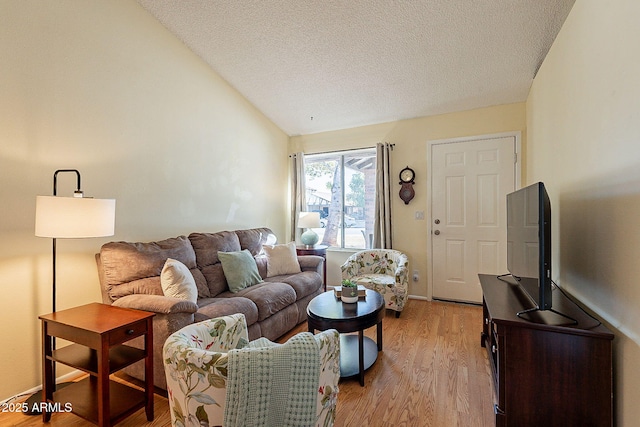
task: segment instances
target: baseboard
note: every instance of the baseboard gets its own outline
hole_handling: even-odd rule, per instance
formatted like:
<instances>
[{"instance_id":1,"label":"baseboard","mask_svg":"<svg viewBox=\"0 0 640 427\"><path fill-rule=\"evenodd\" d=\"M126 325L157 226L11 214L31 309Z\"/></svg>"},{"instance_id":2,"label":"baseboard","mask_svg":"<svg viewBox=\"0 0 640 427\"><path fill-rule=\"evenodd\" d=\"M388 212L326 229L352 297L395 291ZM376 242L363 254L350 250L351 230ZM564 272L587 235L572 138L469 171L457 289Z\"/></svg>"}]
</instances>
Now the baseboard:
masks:
<instances>
[{"instance_id":1,"label":"baseboard","mask_svg":"<svg viewBox=\"0 0 640 427\"><path fill-rule=\"evenodd\" d=\"M33 394L42 390L42 384L22 392L10 397L2 401L0 401L0 405L19 399L24 396L29 396ZM67 381L71 381L75 379L79 376L83 374L83 372L79 370L75 370L56 378L56 383L66 382Z\"/></svg>"}]
</instances>

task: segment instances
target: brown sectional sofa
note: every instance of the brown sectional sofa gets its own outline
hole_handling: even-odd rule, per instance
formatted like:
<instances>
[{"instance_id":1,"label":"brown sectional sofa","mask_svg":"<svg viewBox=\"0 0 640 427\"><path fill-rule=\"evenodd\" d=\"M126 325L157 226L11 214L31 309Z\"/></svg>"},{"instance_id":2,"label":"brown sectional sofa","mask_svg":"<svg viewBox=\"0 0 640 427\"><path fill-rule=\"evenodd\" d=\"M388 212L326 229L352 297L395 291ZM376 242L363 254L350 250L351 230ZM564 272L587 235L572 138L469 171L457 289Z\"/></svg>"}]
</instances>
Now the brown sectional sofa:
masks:
<instances>
[{"instance_id":1,"label":"brown sectional sofa","mask_svg":"<svg viewBox=\"0 0 640 427\"><path fill-rule=\"evenodd\" d=\"M211 233L193 233L189 235L149 243L111 242L104 245L96 258L104 303L154 312L154 382L157 387L165 389L166 383L162 360L162 346L169 335L187 325L211 318L238 313L245 314L250 340L263 336L273 341L306 320L306 308L310 300L323 291L322 267L324 260L318 256L298 256L301 273L271 277L267 277L267 259L262 253L262 247L273 233L267 228L252 229ZM229 291L218 253L238 251L248 249L255 258L263 282L234 293ZM167 258L176 259L187 266L195 279L198 295L197 303L164 296L160 282L160 274ZM145 368L140 362L124 370L131 375L142 380ZM143 347L142 339L132 340L132 345Z\"/></svg>"}]
</instances>

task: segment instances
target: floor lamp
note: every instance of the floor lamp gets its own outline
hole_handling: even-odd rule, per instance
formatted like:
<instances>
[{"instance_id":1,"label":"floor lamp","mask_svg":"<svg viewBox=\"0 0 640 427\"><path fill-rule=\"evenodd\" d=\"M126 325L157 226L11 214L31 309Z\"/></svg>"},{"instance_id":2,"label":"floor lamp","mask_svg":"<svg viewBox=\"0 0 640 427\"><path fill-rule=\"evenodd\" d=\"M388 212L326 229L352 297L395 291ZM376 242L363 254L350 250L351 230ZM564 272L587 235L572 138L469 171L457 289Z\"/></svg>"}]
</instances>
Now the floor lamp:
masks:
<instances>
[{"instance_id":1,"label":"floor lamp","mask_svg":"<svg viewBox=\"0 0 640 427\"><path fill-rule=\"evenodd\" d=\"M115 199L96 199L84 196L81 186L81 176L79 171L74 169L63 169L55 171L53 178L53 196L36 196L35 236L52 238L52 311L56 313L56 241L60 238L84 238L113 236L115 226ZM76 173L77 187L72 197L63 197L57 196L57 179L59 173ZM41 402L41 393L36 393L27 401ZM35 406L30 403L29 409ZM36 410L33 415L40 414ZM55 350L55 341L52 346Z\"/></svg>"}]
</instances>

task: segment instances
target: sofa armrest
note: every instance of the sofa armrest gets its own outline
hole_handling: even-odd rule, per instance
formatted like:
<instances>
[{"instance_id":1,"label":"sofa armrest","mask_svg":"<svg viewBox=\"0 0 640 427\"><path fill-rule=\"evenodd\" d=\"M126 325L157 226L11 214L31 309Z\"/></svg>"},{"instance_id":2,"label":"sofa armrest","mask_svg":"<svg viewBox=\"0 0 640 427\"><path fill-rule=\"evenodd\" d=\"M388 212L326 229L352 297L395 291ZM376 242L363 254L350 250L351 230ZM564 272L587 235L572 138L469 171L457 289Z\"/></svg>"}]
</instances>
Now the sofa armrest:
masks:
<instances>
[{"instance_id":1,"label":"sofa armrest","mask_svg":"<svg viewBox=\"0 0 640 427\"><path fill-rule=\"evenodd\" d=\"M297 257L302 271L315 271L322 275L323 275L323 266L325 261L323 257L315 255L299 255Z\"/></svg>"},{"instance_id":2,"label":"sofa armrest","mask_svg":"<svg viewBox=\"0 0 640 427\"><path fill-rule=\"evenodd\" d=\"M193 302L175 298L158 295L137 294L122 297L114 301L113 305L118 307L129 308L153 312L161 314L186 313L194 313L198 310L198 306Z\"/></svg>"}]
</instances>

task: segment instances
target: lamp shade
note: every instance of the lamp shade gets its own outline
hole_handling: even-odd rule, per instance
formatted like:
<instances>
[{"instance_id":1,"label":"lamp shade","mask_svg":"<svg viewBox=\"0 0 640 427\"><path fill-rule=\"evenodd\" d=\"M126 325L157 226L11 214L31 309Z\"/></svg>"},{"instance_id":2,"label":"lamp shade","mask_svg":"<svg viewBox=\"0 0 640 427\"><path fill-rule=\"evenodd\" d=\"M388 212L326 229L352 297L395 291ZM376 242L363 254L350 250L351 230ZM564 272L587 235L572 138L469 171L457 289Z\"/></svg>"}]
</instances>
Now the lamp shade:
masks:
<instances>
[{"instance_id":1,"label":"lamp shade","mask_svg":"<svg viewBox=\"0 0 640 427\"><path fill-rule=\"evenodd\" d=\"M317 212L299 212L298 227L301 228L318 228L321 226L320 221L320 214Z\"/></svg>"},{"instance_id":2,"label":"lamp shade","mask_svg":"<svg viewBox=\"0 0 640 427\"><path fill-rule=\"evenodd\" d=\"M37 196L36 201L35 235L39 237L60 238L81 238L113 236L115 228L115 199L100 199L76 197L42 196Z\"/></svg>"}]
</instances>

